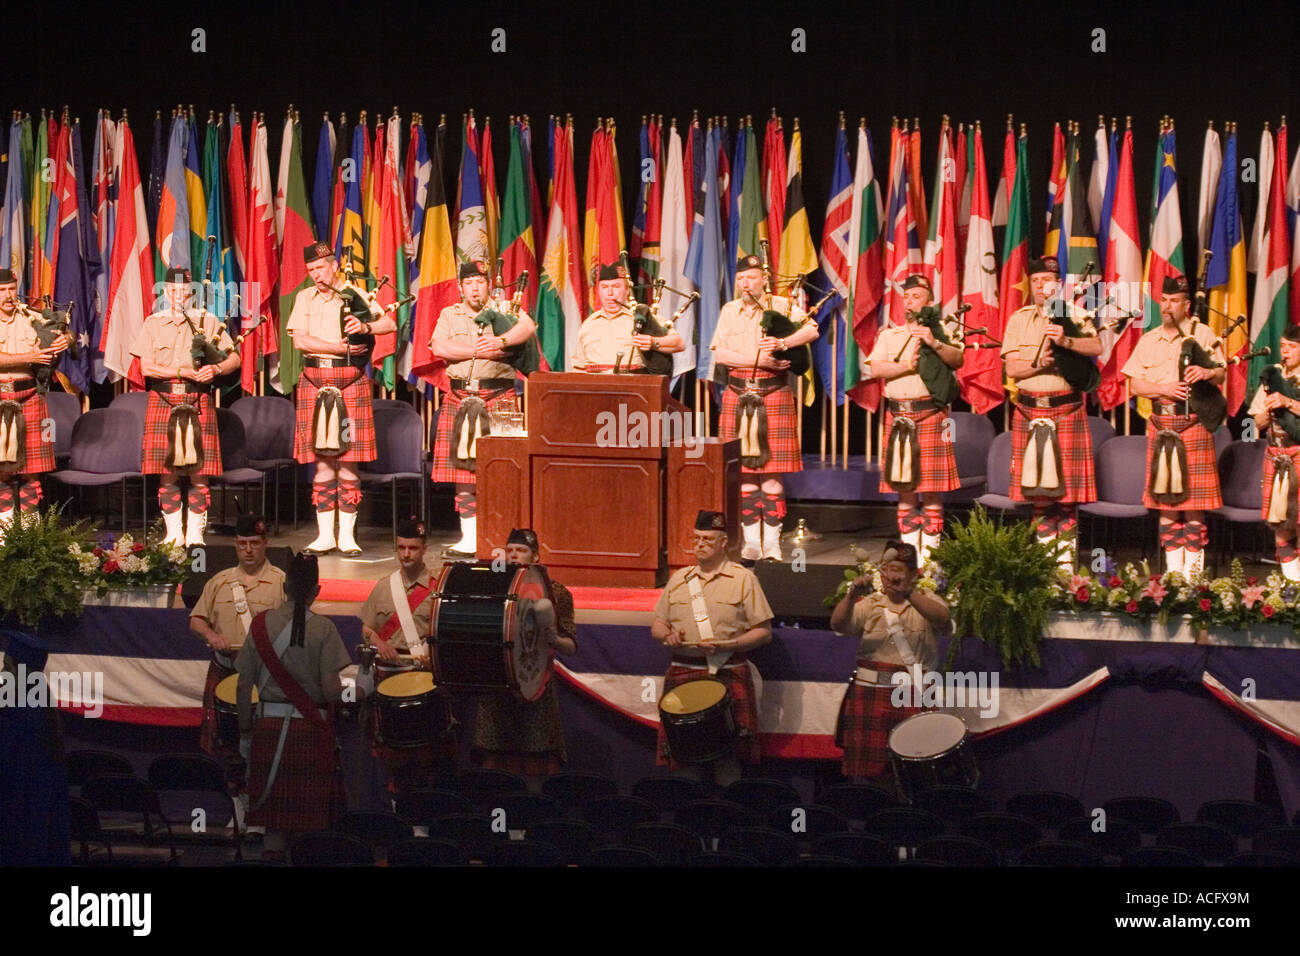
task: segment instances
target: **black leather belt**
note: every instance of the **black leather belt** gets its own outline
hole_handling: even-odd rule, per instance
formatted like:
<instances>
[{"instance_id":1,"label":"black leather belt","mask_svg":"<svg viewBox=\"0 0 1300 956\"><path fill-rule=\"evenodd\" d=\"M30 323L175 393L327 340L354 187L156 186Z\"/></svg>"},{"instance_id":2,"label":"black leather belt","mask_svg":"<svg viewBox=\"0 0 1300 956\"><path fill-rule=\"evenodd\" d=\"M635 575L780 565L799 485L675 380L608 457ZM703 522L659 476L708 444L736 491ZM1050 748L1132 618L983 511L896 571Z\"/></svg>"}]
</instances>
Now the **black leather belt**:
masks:
<instances>
[{"instance_id":1,"label":"black leather belt","mask_svg":"<svg viewBox=\"0 0 1300 956\"><path fill-rule=\"evenodd\" d=\"M731 389L742 392L752 389L762 396L787 386L787 380L785 375L780 375L774 378L755 379L751 387L749 376L732 372L727 375L727 386Z\"/></svg>"},{"instance_id":2,"label":"black leather belt","mask_svg":"<svg viewBox=\"0 0 1300 956\"><path fill-rule=\"evenodd\" d=\"M515 379L479 379L478 384L479 390L504 390L514 388ZM469 380L454 378L450 378L450 385L454 388L463 391L468 390L470 386Z\"/></svg>"},{"instance_id":3,"label":"black leather belt","mask_svg":"<svg viewBox=\"0 0 1300 956\"><path fill-rule=\"evenodd\" d=\"M36 381L32 378L21 378L9 381L0 380L0 394L10 394L36 387Z\"/></svg>"},{"instance_id":4,"label":"black leather belt","mask_svg":"<svg viewBox=\"0 0 1300 956\"><path fill-rule=\"evenodd\" d=\"M1048 409L1061 407L1082 402L1082 395L1078 392L1071 392L1067 394L1051 395L1037 395L1021 391L1016 403L1026 408L1037 409Z\"/></svg>"},{"instance_id":5,"label":"black leather belt","mask_svg":"<svg viewBox=\"0 0 1300 956\"><path fill-rule=\"evenodd\" d=\"M209 386L201 383L176 380L148 379L148 390L161 394L171 395L200 394L209 392Z\"/></svg>"},{"instance_id":6,"label":"black leather belt","mask_svg":"<svg viewBox=\"0 0 1300 956\"><path fill-rule=\"evenodd\" d=\"M1190 414L1190 410L1182 402L1174 403L1170 403L1158 402L1153 404L1153 413L1166 416L1176 416Z\"/></svg>"},{"instance_id":7,"label":"black leather belt","mask_svg":"<svg viewBox=\"0 0 1300 956\"><path fill-rule=\"evenodd\" d=\"M348 359L340 357L334 358L314 356L309 355L304 357L304 366L311 368L342 368L349 367L349 363Z\"/></svg>"},{"instance_id":8,"label":"black leather belt","mask_svg":"<svg viewBox=\"0 0 1300 956\"><path fill-rule=\"evenodd\" d=\"M887 409L894 414L917 412L937 409L941 407L932 399L926 399L904 400L887 399Z\"/></svg>"}]
</instances>

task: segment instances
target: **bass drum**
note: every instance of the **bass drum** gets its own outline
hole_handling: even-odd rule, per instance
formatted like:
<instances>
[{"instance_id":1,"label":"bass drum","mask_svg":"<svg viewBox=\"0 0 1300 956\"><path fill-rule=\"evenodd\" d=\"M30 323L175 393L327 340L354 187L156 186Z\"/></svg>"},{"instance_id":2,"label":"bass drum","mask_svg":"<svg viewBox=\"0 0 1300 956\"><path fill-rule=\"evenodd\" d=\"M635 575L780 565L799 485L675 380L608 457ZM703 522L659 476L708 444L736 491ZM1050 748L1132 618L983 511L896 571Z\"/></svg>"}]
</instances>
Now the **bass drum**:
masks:
<instances>
[{"instance_id":1,"label":"bass drum","mask_svg":"<svg viewBox=\"0 0 1300 956\"><path fill-rule=\"evenodd\" d=\"M512 694L528 703L540 699L551 677L554 653L538 618L540 603L554 604L550 579L543 566L507 565L499 571L486 562L448 564L440 576L431 609L430 642L434 675L439 685L459 691Z\"/></svg>"},{"instance_id":2,"label":"bass drum","mask_svg":"<svg viewBox=\"0 0 1300 956\"><path fill-rule=\"evenodd\" d=\"M659 703L659 713L670 755L678 763L697 764L712 762L734 750L737 731L731 706L731 696L726 684L713 678L701 678L684 682L664 692Z\"/></svg>"},{"instance_id":3,"label":"bass drum","mask_svg":"<svg viewBox=\"0 0 1300 956\"><path fill-rule=\"evenodd\" d=\"M896 725L890 732L888 742L891 759L900 790L910 803L918 792L941 784L974 788L978 784L979 775L965 722L953 714L931 711L914 715Z\"/></svg>"}]
</instances>

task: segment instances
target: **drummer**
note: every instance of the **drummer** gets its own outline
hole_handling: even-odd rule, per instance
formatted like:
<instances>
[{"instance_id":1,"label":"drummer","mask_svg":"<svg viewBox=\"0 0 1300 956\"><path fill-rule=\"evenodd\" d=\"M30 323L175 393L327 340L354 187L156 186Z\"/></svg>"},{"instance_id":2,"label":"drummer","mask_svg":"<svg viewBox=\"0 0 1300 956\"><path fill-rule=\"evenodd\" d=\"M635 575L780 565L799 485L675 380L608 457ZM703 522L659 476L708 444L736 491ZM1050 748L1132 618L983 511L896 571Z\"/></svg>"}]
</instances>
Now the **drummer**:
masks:
<instances>
[{"instance_id":1,"label":"drummer","mask_svg":"<svg viewBox=\"0 0 1300 956\"><path fill-rule=\"evenodd\" d=\"M531 789L540 789L543 778L560 770L566 759L565 742L555 682L551 680L539 700L528 702L506 694L483 695L477 702L473 746L474 763L483 768L507 771L525 776ZM547 615L543 625L547 639L558 653L567 655L575 653L577 636L573 596L564 585L552 581L553 615ZM527 566L537 563L540 551L537 535L532 529L518 528L511 531L505 546L505 560L512 564Z\"/></svg>"},{"instance_id":2,"label":"drummer","mask_svg":"<svg viewBox=\"0 0 1300 956\"><path fill-rule=\"evenodd\" d=\"M938 658L937 635L949 633L951 625L948 607L938 595L917 587L917 551L913 545L891 540L885 547L879 567L882 591L873 593L872 577L865 575L852 581L846 595L836 606L829 621L834 632L859 638L857 669L842 703L837 723L836 744L844 750L842 772L847 778L882 778L889 772L888 739L892 727L919 711L913 706L895 706L891 675L902 670L911 673L911 680L919 685L921 672L935 669ZM886 786L893 790L892 777Z\"/></svg>"},{"instance_id":3,"label":"drummer","mask_svg":"<svg viewBox=\"0 0 1300 956\"><path fill-rule=\"evenodd\" d=\"M212 652L204 689L200 749L224 762L228 788L235 797L236 823L242 830L248 795L244 791L244 765L236 746L225 746L219 739L215 706L215 689L222 680L235 674L234 655L246 640L252 619L260 612L276 608L285 602L285 573L267 561L267 524L264 516L248 513L237 518L234 539L237 564L214 574L206 583L190 615L190 631L207 643Z\"/></svg>"},{"instance_id":4,"label":"drummer","mask_svg":"<svg viewBox=\"0 0 1300 956\"><path fill-rule=\"evenodd\" d=\"M664 691L692 680L712 677L726 684L738 733L735 752L711 764L715 784L724 787L741 776L741 763L755 765L760 761L758 734L758 703L749 652L770 642L772 611L755 573L727 559L726 515L719 511L699 511L695 524L694 549L698 564L677 570L668 580L655 607L650 636L671 649L673 657L665 678ZM684 775L694 776L695 768L675 763L668 754L666 736L660 727L656 763L669 766Z\"/></svg>"},{"instance_id":5,"label":"drummer","mask_svg":"<svg viewBox=\"0 0 1300 956\"><path fill-rule=\"evenodd\" d=\"M376 649L376 690L385 678L404 670L429 669L430 655L427 640L430 628L432 599L435 593L434 575L426 565L426 526L412 516L397 523L395 547L399 568L390 575L377 581L360 612L362 638ZM393 794L403 790L432 787L430 776L439 761L450 756L443 741L431 747L397 749L376 747L375 755L383 759L389 778L389 792Z\"/></svg>"}]
</instances>

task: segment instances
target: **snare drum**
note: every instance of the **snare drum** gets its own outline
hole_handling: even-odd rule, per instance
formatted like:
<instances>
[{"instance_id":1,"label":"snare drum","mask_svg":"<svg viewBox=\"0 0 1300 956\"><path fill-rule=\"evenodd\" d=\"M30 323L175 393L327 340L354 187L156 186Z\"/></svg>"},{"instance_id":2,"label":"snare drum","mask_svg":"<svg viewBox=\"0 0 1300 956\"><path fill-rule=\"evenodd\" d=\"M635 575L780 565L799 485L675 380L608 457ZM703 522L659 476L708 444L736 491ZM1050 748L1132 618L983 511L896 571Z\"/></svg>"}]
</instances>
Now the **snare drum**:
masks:
<instances>
[{"instance_id":1,"label":"snare drum","mask_svg":"<svg viewBox=\"0 0 1300 956\"><path fill-rule=\"evenodd\" d=\"M445 737L450 733L453 725L451 709L446 698L435 686L432 674L424 671L413 671L384 679L376 688L374 732L375 742L382 747L397 748L425 746Z\"/></svg>"},{"instance_id":2,"label":"snare drum","mask_svg":"<svg viewBox=\"0 0 1300 956\"><path fill-rule=\"evenodd\" d=\"M954 785L974 788L978 784L979 775L965 723L953 714L931 711L914 715L896 725L889 734L890 757L902 795L910 802L919 791L938 785Z\"/></svg>"},{"instance_id":3,"label":"snare drum","mask_svg":"<svg viewBox=\"0 0 1300 956\"><path fill-rule=\"evenodd\" d=\"M554 653L537 618L536 607L540 601L553 602L551 583L545 567L510 565L499 571L486 563L451 563L442 570L431 607L430 643L433 671L440 687L475 692L511 693L527 703L540 699L551 676Z\"/></svg>"},{"instance_id":4,"label":"snare drum","mask_svg":"<svg viewBox=\"0 0 1300 956\"><path fill-rule=\"evenodd\" d=\"M671 756L676 762L694 764L712 762L734 750L737 730L732 711L730 691L723 682L708 677L682 683L664 693L659 703L659 714Z\"/></svg>"},{"instance_id":5,"label":"snare drum","mask_svg":"<svg viewBox=\"0 0 1300 956\"><path fill-rule=\"evenodd\" d=\"M237 692L238 674L231 674L218 683L214 692L214 704L216 715L218 741L234 754L238 752L240 739L237 706ZM253 685L251 699L254 705L259 700L258 687Z\"/></svg>"}]
</instances>

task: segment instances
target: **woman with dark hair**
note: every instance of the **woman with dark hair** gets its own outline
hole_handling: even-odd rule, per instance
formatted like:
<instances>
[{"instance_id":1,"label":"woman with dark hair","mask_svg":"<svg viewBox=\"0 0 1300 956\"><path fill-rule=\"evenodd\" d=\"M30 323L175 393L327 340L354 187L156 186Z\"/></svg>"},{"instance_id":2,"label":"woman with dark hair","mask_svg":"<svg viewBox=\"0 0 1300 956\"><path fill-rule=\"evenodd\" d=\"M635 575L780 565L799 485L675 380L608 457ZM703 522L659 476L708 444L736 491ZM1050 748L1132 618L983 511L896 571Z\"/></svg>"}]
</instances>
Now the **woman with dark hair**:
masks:
<instances>
[{"instance_id":1,"label":"woman with dark hair","mask_svg":"<svg viewBox=\"0 0 1300 956\"><path fill-rule=\"evenodd\" d=\"M293 559L285 585L288 602L253 619L249 637L234 662L239 675L237 693L242 754L248 762L249 825L267 827L263 859L282 859L287 833L328 829L341 796L331 705L341 697L340 671L351 662L337 629L329 618L312 613L309 607L319 592L317 558L301 553Z\"/></svg>"}]
</instances>

